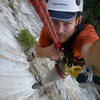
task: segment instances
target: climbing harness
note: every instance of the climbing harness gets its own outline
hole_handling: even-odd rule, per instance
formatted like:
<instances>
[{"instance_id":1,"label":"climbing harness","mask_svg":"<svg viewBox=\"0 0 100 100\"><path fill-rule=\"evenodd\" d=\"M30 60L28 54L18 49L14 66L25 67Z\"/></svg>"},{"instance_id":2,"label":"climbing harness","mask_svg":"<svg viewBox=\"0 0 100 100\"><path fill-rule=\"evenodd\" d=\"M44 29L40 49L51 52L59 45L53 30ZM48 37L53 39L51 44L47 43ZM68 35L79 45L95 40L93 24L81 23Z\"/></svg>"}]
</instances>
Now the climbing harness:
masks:
<instances>
[{"instance_id":1,"label":"climbing harness","mask_svg":"<svg viewBox=\"0 0 100 100\"><path fill-rule=\"evenodd\" d=\"M64 60L65 58L61 61L61 60L57 62L55 66L57 71L61 78L66 78L66 77L68 74L74 77L75 79L77 77L82 70L82 67L78 65L72 65L70 68L68 65L68 59L66 57L66 61Z\"/></svg>"}]
</instances>

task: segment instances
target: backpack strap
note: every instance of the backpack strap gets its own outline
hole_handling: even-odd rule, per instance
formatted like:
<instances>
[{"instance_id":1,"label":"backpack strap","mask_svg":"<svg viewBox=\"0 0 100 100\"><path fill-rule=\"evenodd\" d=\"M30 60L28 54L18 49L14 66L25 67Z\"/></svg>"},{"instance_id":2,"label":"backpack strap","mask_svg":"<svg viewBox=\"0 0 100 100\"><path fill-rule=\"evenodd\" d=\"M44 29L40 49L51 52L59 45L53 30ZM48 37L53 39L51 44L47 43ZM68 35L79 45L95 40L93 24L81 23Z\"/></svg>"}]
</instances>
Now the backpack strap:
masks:
<instances>
[{"instance_id":1,"label":"backpack strap","mask_svg":"<svg viewBox=\"0 0 100 100\"><path fill-rule=\"evenodd\" d=\"M74 41L79 34L85 27L85 25L81 23L82 24L80 24L76 27L76 31L74 33L66 42L62 44L64 48L64 54L68 59L72 59L76 59L74 56L72 47L74 42ZM78 61L79 63L79 59L77 59ZM73 60L70 62L72 63L73 61Z\"/></svg>"},{"instance_id":2,"label":"backpack strap","mask_svg":"<svg viewBox=\"0 0 100 100\"><path fill-rule=\"evenodd\" d=\"M84 24L80 23L82 24L79 24L76 28L76 30L72 36L63 44L66 49L66 45L68 49L70 46L72 48L73 43L75 39L78 35L84 28L85 27Z\"/></svg>"},{"instance_id":3,"label":"backpack strap","mask_svg":"<svg viewBox=\"0 0 100 100\"><path fill-rule=\"evenodd\" d=\"M82 24L80 24L75 28L77 28L75 34L79 35L78 34L85 28L85 25L81 23Z\"/></svg>"}]
</instances>

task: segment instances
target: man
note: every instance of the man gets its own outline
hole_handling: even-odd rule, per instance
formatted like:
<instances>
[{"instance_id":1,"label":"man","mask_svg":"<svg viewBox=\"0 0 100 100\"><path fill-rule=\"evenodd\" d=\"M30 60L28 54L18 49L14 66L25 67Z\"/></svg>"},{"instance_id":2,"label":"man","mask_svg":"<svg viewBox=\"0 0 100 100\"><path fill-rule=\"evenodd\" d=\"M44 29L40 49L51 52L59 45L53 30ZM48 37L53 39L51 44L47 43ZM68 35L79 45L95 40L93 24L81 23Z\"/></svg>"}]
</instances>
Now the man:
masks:
<instances>
[{"instance_id":1,"label":"man","mask_svg":"<svg viewBox=\"0 0 100 100\"><path fill-rule=\"evenodd\" d=\"M41 32L39 41L37 45L36 46L36 52L38 56L43 57L47 57L53 60L57 60L63 55L65 55L67 58L67 52L68 54L70 50L68 48L71 47L72 49L71 53L73 54L75 58L79 59L83 58L88 66L93 66L93 70L96 75L100 76L100 52L99 54L100 48L100 40L95 31L92 25L88 24L83 25L83 28L77 33L76 32L81 23L82 19L81 13L83 10L83 0L47 0L47 6L56 31L59 39L63 46L65 46L64 49L65 47L65 51L63 52L59 50L54 47L54 44L51 38L48 33L48 31L46 28L46 26L43 27ZM73 42L69 40L72 36L73 37L73 34L78 34L73 38L72 38ZM71 43L69 42L72 42L71 46L67 44L70 44ZM66 49L66 45L67 47Z\"/></svg>"}]
</instances>

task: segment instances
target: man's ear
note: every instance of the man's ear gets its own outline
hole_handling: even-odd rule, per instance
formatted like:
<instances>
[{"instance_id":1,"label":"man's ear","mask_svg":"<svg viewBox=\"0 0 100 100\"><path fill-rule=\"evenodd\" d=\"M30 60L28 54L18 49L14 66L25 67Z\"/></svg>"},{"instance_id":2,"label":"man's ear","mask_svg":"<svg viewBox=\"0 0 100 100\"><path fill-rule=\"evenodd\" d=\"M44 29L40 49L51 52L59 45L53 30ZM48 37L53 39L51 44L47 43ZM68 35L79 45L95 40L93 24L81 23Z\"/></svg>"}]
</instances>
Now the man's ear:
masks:
<instances>
[{"instance_id":1,"label":"man's ear","mask_svg":"<svg viewBox=\"0 0 100 100\"><path fill-rule=\"evenodd\" d=\"M78 23L79 25L82 21L83 17L81 16L79 17L78 18Z\"/></svg>"},{"instance_id":2,"label":"man's ear","mask_svg":"<svg viewBox=\"0 0 100 100\"><path fill-rule=\"evenodd\" d=\"M84 17L80 16L77 18L76 26L82 22L82 18Z\"/></svg>"}]
</instances>

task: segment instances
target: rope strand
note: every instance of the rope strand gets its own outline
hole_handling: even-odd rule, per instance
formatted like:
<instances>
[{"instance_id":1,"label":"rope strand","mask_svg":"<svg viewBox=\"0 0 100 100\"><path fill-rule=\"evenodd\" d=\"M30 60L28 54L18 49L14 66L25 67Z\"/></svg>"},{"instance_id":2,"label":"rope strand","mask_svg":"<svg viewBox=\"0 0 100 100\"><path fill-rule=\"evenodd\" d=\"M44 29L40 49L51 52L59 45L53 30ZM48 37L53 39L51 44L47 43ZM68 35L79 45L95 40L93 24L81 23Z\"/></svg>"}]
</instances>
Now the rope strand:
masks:
<instances>
[{"instance_id":1,"label":"rope strand","mask_svg":"<svg viewBox=\"0 0 100 100\"><path fill-rule=\"evenodd\" d=\"M56 31L53 24L48 11L46 5L45 1L43 0L29 0L32 4L36 12L45 26L46 26L49 32L49 34L53 40L55 44L55 46L56 48L60 48L61 47L60 40L59 40L57 35L56 32Z\"/></svg>"}]
</instances>

